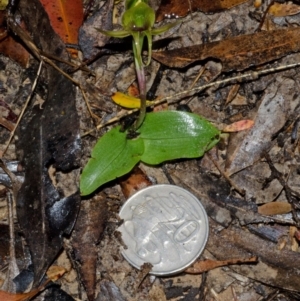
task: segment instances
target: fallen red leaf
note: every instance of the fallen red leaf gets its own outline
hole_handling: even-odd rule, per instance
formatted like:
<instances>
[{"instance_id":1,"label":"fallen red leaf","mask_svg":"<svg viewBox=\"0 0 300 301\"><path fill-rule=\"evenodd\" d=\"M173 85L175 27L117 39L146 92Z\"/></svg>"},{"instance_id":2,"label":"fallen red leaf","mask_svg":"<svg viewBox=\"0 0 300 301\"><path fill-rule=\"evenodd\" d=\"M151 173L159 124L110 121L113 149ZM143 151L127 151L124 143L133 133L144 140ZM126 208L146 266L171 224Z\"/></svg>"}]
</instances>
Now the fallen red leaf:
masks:
<instances>
[{"instance_id":1,"label":"fallen red leaf","mask_svg":"<svg viewBox=\"0 0 300 301\"><path fill-rule=\"evenodd\" d=\"M79 29L83 22L83 5L82 0L68 0L70 1L62 0L40 0L48 15L52 26L54 30L61 38L66 44L78 44L78 37ZM69 51L73 56L77 56L77 51L74 49L70 49Z\"/></svg>"}]
</instances>

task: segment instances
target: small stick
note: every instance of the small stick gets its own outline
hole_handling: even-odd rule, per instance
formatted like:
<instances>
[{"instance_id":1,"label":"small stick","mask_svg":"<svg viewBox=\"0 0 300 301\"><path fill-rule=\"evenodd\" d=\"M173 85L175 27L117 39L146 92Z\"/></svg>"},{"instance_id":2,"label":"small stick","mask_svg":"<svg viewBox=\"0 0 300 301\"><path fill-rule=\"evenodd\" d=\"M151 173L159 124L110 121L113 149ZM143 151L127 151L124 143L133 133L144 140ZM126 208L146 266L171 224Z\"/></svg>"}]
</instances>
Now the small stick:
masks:
<instances>
[{"instance_id":1,"label":"small stick","mask_svg":"<svg viewBox=\"0 0 300 301\"><path fill-rule=\"evenodd\" d=\"M40 60L39 68L38 69L37 74L33 83L30 94L28 96L24 106L19 116L16 124L13 130L11 131L9 139L6 145L2 154L2 158L3 157L8 148L18 126L22 118L30 100L37 84L38 79L40 75L43 63L43 62L44 61Z\"/></svg>"},{"instance_id":2,"label":"small stick","mask_svg":"<svg viewBox=\"0 0 300 301\"><path fill-rule=\"evenodd\" d=\"M167 102L170 104L178 102L176 99L184 96L188 96L199 92L203 90L213 86L217 86L223 84L227 84L231 83L235 81L240 82L244 80L254 80L261 76L268 74L285 70L298 67L300 66L300 62L294 63L286 65L282 65L277 67L274 67L253 72L249 72L245 74L240 75L209 83L204 85L198 86L192 89L183 91L170 96L165 97L161 99L154 101L151 104L147 105L148 107L152 106L156 106L162 103ZM117 115L105 123L103 124L99 124L96 128L84 133L82 136L83 137L92 133L93 132L113 123L118 121L122 118L126 116L130 115L139 110L135 109Z\"/></svg>"},{"instance_id":3,"label":"small stick","mask_svg":"<svg viewBox=\"0 0 300 301\"><path fill-rule=\"evenodd\" d=\"M245 191L244 190L239 188L230 178L230 177L226 175L226 174L222 169L216 160L215 161L209 150L209 152L206 153L209 159L210 159L221 174L228 182L239 194L243 196L245 195Z\"/></svg>"}]
</instances>

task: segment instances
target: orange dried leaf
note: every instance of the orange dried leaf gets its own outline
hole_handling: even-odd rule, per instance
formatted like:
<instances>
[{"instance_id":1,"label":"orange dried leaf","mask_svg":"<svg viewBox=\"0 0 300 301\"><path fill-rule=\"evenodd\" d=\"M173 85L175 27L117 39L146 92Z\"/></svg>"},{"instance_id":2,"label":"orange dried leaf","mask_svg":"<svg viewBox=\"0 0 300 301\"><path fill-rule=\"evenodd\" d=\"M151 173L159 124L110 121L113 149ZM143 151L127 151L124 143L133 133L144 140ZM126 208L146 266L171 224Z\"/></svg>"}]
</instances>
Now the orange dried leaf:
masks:
<instances>
[{"instance_id":1,"label":"orange dried leaf","mask_svg":"<svg viewBox=\"0 0 300 301\"><path fill-rule=\"evenodd\" d=\"M257 257L250 257L252 258L244 259L231 259L222 261L214 260L206 259L208 260L198 261L192 265L193 266L186 269L185 272L188 273L193 274L197 274L205 272L213 269L218 267L235 264L246 263L253 263L257 262Z\"/></svg>"},{"instance_id":2,"label":"orange dried leaf","mask_svg":"<svg viewBox=\"0 0 300 301\"><path fill-rule=\"evenodd\" d=\"M264 215L268 215L285 214L291 212L292 208L290 204L286 202L281 202L277 201L279 202L273 202L267 203L263 205L258 207L258 213Z\"/></svg>"},{"instance_id":3,"label":"orange dried leaf","mask_svg":"<svg viewBox=\"0 0 300 301\"><path fill-rule=\"evenodd\" d=\"M83 4L82 0L40 0L49 17L52 26L54 30L61 38L65 43L70 44L78 44L78 37L79 29L83 22ZM72 55L76 56L78 51L71 49L70 51Z\"/></svg>"},{"instance_id":4,"label":"orange dried leaf","mask_svg":"<svg viewBox=\"0 0 300 301\"><path fill-rule=\"evenodd\" d=\"M269 8L268 12L274 16L278 17L282 17L294 15L299 13L300 11L300 6L291 2L285 3L280 3L276 2Z\"/></svg>"},{"instance_id":5,"label":"orange dried leaf","mask_svg":"<svg viewBox=\"0 0 300 301\"><path fill-rule=\"evenodd\" d=\"M254 126L254 121L252 120L240 120L242 121L238 121L226 126L223 130L223 132L238 132L244 130L249 129Z\"/></svg>"},{"instance_id":6,"label":"orange dried leaf","mask_svg":"<svg viewBox=\"0 0 300 301\"><path fill-rule=\"evenodd\" d=\"M42 288L37 288L39 289L32 290L31 292L25 293L19 293L15 294L3 291L0 291L0 300L3 301L24 301L28 300L33 297L37 294L39 293Z\"/></svg>"}]
</instances>

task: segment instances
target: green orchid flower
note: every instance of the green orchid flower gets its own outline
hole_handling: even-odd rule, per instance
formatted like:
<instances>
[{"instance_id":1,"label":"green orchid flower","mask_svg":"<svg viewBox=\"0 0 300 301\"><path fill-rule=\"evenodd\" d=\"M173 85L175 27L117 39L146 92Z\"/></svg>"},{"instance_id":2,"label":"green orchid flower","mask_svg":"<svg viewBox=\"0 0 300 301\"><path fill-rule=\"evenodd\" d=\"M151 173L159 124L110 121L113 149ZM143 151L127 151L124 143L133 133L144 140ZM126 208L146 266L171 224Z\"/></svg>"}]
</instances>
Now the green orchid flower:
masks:
<instances>
[{"instance_id":1,"label":"green orchid flower","mask_svg":"<svg viewBox=\"0 0 300 301\"><path fill-rule=\"evenodd\" d=\"M155 12L148 4L148 0L126 0L125 5L125 11L122 17L122 22L123 30L117 31L104 31L98 28L97 30L106 35L117 38L124 38L131 35L133 38L133 50L137 77L140 93L141 104L139 116L134 126L134 130L136 130L140 127L144 120L146 111L146 81L144 67L149 65L151 61L152 49L152 36L160 34L179 24L179 22L171 23L161 27L154 28L155 18ZM147 38L148 46L148 58L145 65L142 58L142 49L145 37Z\"/></svg>"}]
</instances>

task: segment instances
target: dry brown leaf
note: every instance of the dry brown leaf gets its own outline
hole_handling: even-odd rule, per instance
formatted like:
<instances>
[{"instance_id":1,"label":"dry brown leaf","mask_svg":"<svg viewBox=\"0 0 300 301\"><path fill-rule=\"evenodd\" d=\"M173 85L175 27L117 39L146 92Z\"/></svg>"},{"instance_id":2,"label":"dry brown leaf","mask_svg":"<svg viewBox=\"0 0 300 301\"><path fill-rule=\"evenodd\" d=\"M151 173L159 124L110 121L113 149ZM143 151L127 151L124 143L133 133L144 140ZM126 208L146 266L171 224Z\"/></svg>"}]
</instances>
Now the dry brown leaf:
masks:
<instances>
[{"instance_id":1,"label":"dry brown leaf","mask_svg":"<svg viewBox=\"0 0 300 301\"><path fill-rule=\"evenodd\" d=\"M294 15L299 13L300 11L300 5L295 4L291 2L285 3L280 3L276 2L269 8L268 13L269 13L276 17L282 17Z\"/></svg>"},{"instance_id":2,"label":"dry brown leaf","mask_svg":"<svg viewBox=\"0 0 300 301\"><path fill-rule=\"evenodd\" d=\"M152 185L151 181L149 180L147 176L140 168L136 167L130 174L130 175L124 178L123 177L120 183L121 188L123 193L126 198L128 198L135 193L141 189L146 187Z\"/></svg>"},{"instance_id":3,"label":"dry brown leaf","mask_svg":"<svg viewBox=\"0 0 300 301\"><path fill-rule=\"evenodd\" d=\"M0 38L1 36L0 43L0 53L8 57L22 66L26 68L28 64L29 58L29 54L27 50L19 43L15 40L7 33L6 25L6 12L4 11L0 11ZM24 24L22 22L21 27L25 28L24 27Z\"/></svg>"},{"instance_id":4,"label":"dry brown leaf","mask_svg":"<svg viewBox=\"0 0 300 301\"><path fill-rule=\"evenodd\" d=\"M65 274L66 270L64 267L58 266L53 266L49 267L49 268L47 272L47 275L50 280L55 281L62 277Z\"/></svg>"},{"instance_id":5,"label":"dry brown leaf","mask_svg":"<svg viewBox=\"0 0 300 301\"><path fill-rule=\"evenodd\" d=\"M247 0L200 0L166 0L161 2L161 4L157 12L157 19L156 17L157 22L163 20L166 16L177 17L183 17L187 15L191 11L193 12L199 10L206 13L211 13L223 10L225 10L240 4L246 2Z\"/></svg>"},{"instance_id":6,"label":"dry brown leaf","mask_svg":"<svg viewBox=\"0 0 300 301\"><path fill-rule=\"evenodd\" d=\"M226 72L234 70L240 71L252 66L256 66L275 60L293 52L298 52L300 49L300 42L299 38L300 28L289 28L287 29L282 29L266 32L260 32L247 35L243 35L205 44L197 45L166 51L156 52L152 55L154 59L170 67L180 68L184 68L192 63L210 58L213 58L222 62L222 71Z\"/></svg>"},{"instance_id":7,"label":"dry brown leaf","mask_svg":"<svg viewBox=\"0 0 300 301\"><path fill-rule=\"evenodd\" d=\"M221 261L208 259L204 260L198 261L195 263L190 267L185 270L186 273L195 274L199 274L214 269L218 267L230 265L234 264L249 263L256 263L257 261L257 257L250 257L252 258L244 259L230 259Z\"/></svg>"},{"instance_id":8,"label":"dry brown leaf","mask_svg":"<svg viewBox=\"0 0 300 301\"><path fill-rule=\"evenodd\" d=\"M290 204L286 202L281 202L277 201L275 202L270 202L258 207L258 213L264 215L268 215L285 214L291 212L292 209L291 204Z\"/></svg>"},{"instance_id":9,"label":"dry brown leaf","mask_svg":"<svg viewBox=\"0 0 300 301\"><path fill-rule=\"evenodd\" d=\"M24 301L29 300L36 295L45 288L46 285L51 281L55 281L61 277L65 272L66 270L62 267L57 266L53 266L49 268L47 272L47 276L50 278L39 287L27 293L17 293L17 294L4 291L0 291L0 300L3 301Z\"/></svg>"}]
</instances>

